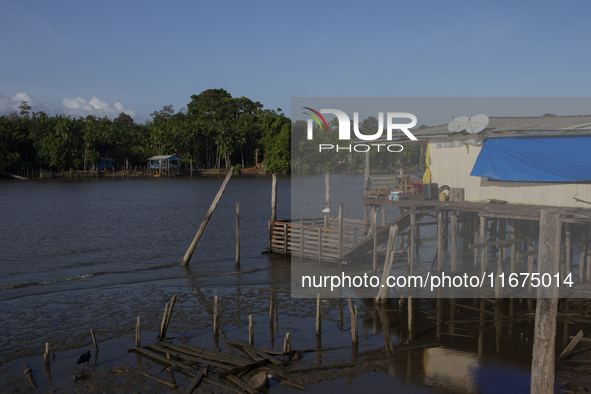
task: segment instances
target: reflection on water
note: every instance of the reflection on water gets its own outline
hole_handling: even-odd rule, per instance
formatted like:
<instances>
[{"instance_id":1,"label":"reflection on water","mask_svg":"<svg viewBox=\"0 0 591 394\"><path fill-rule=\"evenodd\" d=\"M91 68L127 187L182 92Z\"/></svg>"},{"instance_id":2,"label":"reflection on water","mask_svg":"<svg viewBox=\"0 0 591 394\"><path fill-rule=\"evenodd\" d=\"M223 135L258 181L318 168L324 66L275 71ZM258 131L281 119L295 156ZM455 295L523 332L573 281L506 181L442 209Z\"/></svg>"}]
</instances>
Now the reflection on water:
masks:
<instances>
[{"instance_id":1,"label":"reflection on water","mask_svg":"<svg viewBox=\"0 0 591 394\"><path fill-rule=\"evenodd\" d=\"M286 333L292 334L292 349L301 350L322 347L347 347L340 350L304 353L303 365L325 365L358 361L384 365L383 369L371 369L371 364L358 375L341 377L338 371L328 371L322 380L337 379L308 387L309 391L381 392L395 387L398 392L495 393L523 392L528 390L533 320L509 321L495 319L494 313L517 316L532 305L505 300L503 304L491 305L483 300L473 305L472 300L412 300L412 324L408 326L409 304L393 299L384 305L374 306L372 300L352 300L358 308L358 346L352 347L351 319L346 299L323 299L321 336L315 333L316 299L297 299L279 291L290 289L290 258L260 254L268 246L267 221L270 216L271 178L235 178L230 183L199 244L189 267L179 266L183 256L223 179L102 180L35 182L1 182L0 265L4 275L0 276L0 360L14 360L22 351L31 356L53 335L59 359L47 371L35 360L35 378L41 382L67 375L71 381L71 361L87 348L88 332L92 326L102 339L133 332L136 316L142 316L142 327L157 332L164 305L174 293L179 297L169 332L187 337L190 344L224 349L224 337L248 340L248 315L254 315L255 343L261 347L282 348ZM96 366L135 362L121 350L133 346L133 340L126 335L112 342L104 341ZM331 178L333 211L345 189L357 186L357 174ZM278 218L287 218L290 213L290 179L279 177ZM237 271L234 264L235 202L241 202L241 271ZM210 315L214 295L220 296L220 336L213 335ZM416 261L430 265L435 251L424 245ZM362 210L355 208L360 200L345 201L362 218ZM457 306L461 304L489 311L489 315ZM323 191L323 177L309 177ZM322 205L305 208L318 215ZM578 328L572 324L561 338ZM271 293L275 295L271 317ZM417 347L412 350L401 350L404 346ZM398 214L388 210L389 219ZM430 237L428 226L422 236ZM420 348L431 343L441 346Z\"/></svg>"}]
</instances>

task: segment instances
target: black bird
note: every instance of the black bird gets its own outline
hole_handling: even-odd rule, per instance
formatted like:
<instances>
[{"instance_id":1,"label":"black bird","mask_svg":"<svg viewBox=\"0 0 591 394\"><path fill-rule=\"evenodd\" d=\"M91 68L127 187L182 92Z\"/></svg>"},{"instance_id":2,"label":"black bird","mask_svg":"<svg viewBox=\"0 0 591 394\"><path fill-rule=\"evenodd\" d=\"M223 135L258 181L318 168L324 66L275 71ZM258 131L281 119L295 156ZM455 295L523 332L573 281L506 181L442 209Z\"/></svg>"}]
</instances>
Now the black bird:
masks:
<instances>
[{"instance_id":1,"label":"black bird","mask_svg":"<svg viewBox=\"0 0 591 394\"><path fill-rule=\"evenodd\" d=\"M91 348L89 348L87 352L81 355L76 363L77 364L82 364L86 362L88 363L91 357Z\"/></svg>"}]
</instances>

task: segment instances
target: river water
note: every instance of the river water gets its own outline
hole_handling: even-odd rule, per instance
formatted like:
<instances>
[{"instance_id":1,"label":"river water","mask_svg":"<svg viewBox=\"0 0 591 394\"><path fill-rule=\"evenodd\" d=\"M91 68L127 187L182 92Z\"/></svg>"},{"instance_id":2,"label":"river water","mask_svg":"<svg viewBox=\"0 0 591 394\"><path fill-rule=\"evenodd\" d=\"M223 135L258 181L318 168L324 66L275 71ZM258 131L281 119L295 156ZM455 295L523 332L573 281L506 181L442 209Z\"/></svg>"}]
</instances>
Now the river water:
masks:
<instances>
[{"instance_id":1,"label":"river water","mask_svg":"<svg viewBox=\"0 0 591 394\"><path fill-rule=\"evenodd\" d=\"M89 333L91 327L109 350L99 366L132 363L124 350L131 347L136 315L143 317L142 329L154 335L158 330L165 303L176 293L180 299L169 330L177 335L191 338L200 346L213 348L210 319L195 293L202 293L210 302L214 295L220 295L221 324L230 336L246 339L248 314L253 314L257 322L257 345L280 348L285 332L292 332L294 347L309 348L316 346L314 318L316 300L290 299L290 258L262 253L267 249L271 199L271 177L237 177L230 183L196 249L189 267L180 267L182 259L223 180L218 178L124 179L21 181L0 181L0 375L7 393L25 386L19 368L23 361L28 361L41 388L59 387L66 392L72 389L73 360L91 344ZM531 352L531 327L527 324L491 329L492 324L482 321L479 332L457 328L454 332L460 335L437 338L446 346L400 353L382 373L363 371L353 379L342 376L316 379L331 381L309 386L310 391L327 392L334 391L365 392L368 386L382 391L395 384L402 392L523 392L528 389ZM361 316L360 343L365 347L353 356L380 358L390 340L397 344L404 338L403 312L396 301L377 312L368 301L356 300ZM278 177L278 219L291 216L291 185L307 184L318 196L318 203L293 207L297 212L318 217L323 205L324 176ZM351 344L346 303L339 300L324 300L322 346L344 346ZM363 185L362 175L332 175L331 180L333 213L338 211L338 202L345 200L345 216L355 218L364 217L359 197L344 192ZM416 332L425 331L424 342L435 340L432 318L437 307L436 300L416 300ZM45 342L50 342L58 360L52 365L53 381L48 383L42 370L41 356ZM269 332L267 316L270 290L278 291L279 329ZM235 202L240 203L241 260L239 270L235 265ZM350 361L351 349L324 355L323 363ZM471 317L479 315L472 311L457 311L457 317L466 312ZM146 387L157 393L160 387L155 383ZM447 303L440 307L449 315L450 308ZM292 391L280 385L282 392ZM345 323L341 320L344 307Z\"/></svg>"}]
</instances>

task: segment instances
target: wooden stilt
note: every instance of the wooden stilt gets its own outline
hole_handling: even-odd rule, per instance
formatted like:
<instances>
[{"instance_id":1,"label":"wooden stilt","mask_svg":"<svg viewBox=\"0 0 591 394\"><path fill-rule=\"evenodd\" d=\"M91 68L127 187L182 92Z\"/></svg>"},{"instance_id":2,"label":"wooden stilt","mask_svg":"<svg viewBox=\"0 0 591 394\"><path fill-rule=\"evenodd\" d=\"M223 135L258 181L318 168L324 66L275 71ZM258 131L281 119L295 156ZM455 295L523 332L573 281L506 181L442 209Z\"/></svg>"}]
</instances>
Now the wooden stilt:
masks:
<instances>
[{"instance_id":1,"label":"wooden stilt","mask_svg":"<svg viewBox=\"0 0 591 394\"><path fill-rule=\"evenodd\" d=\"M477 213L472 213L473 217L473 239L472 243L478 243L479 225L480 218ZM476 269L478 265L478 252L479 252L478 248L475 248L473 252L473 260L474 268Z\"/></svg>"},{"instance_id":2,"label":"wooden stilt","mask_svg":"<svg viewBox=\"0 0 591 394\"><path fill-rule=\"evenodd\" d=\"M407 253L408 258L409 274L413 276L414 268L414 264L415 242L415 237L416 225L415 221L416 219L416 215L413 211L410 215L410 225L409 230L410 238L410 246Z\"/></svg>"},{"instance_id":3,"label":"wooden stilt","mask_svg":"<svg viewBox=\"0 0 591 394\"><path fill-rule=\"evenodd\" d=\"M591 253L586 253L586 266L585 264L586 272L586 282L591 282ZM588 227L587 234L587 250L591 244L591 223Z\"/></svg>"},{"instance_id":4,"label":"wooden stilt","mask_svg":"<svg viewBox=\"0 0 591 394\"><path fill-rule=\"evenodd\" d=\"M572 260L572 223L565 223L565 268L563 274L564 278L570 271L571 273L573 269Z\"/></svg>"},{"instance_id":5,"label":"wooden stilt","mask_svg":"<svg viewBox=\"0 0 591 394\"><path fill-rule=\"evenodd\" d=\"M534 255L528 256L528 261L527 268L529 276L528 277L528 295L533 295L533 288L531 285L531 278L534 268ZM532 238L528 243L528 251L535 251L535 241L532 239L536 237L535 236L535 226L533 223L529 223L529 229L530 237Z\"/></svg>"},{"instance_id":6,"label":"wooden stilt","mask_svg":"<svg viewBox=\"0 0 591 394\"><path fill-rule=\"evenodd\" d=\"M516 245L516 256L515 258L516 262L515 269L515 273L519 274L521 271L522 258L522 254L525 248L525 241L522 242L517 244ZM522 236L523 232L523 231L520 227L520 222L522 221L516 220L515 223L515 235L518 239Z\"/></svg>"},{"instance_id":7,"label":"wooden stilt","mask_svg":"<svg viewBox=\"0 0 591 394\"><path fill-rule=\"evenodd\" d=\"M437 257L438 269L438 273L442 273L443 257L443 212L438 210L437 215Z\"/></svg>"},{"instance_id":8,"label":"wooden stilt","mask_svg":"<svg viewBox=\"0 0 591 394\"><path fill-rule=\"evenodd\" d=\"M326 209L329 211L325 213L324 218L324 227L329 227L330 223L329 218L330 220L331 213L330 215L331 201L330 180L330 174L327 172L325 175L325 189L326 205Z\"/></svg>"},{"instance_id":9,"label":"wooden stilt","mask_svg":"<svg viewBox=\"0 0 591 394\"><path fill-rule=\"evenodd\" d=\"M480 228L480 235L481 243L485 243L487 239L487 226L488 218L486 217L481 217ZM481 273L483 274L486 272L488 263L487 257L487 247L485 246L481 248Z\"/></svg>"},{"instance_id":10,"label":"wooden stilt","mask_svg":"<svg viewBox=\"0 0 591 394\"><path fill-rule=\"evenodd\" d=\"M343 204L344 203L340 202L339 208L338 227L339 225L338 232L338 257L341 258L343 253L343 220L344 222L343 213ZM339 263L340 265L340 260Z\"/></svg>"},{"instance_id":11,"label":"wooden stilt","mask_svg":"<svg viewBox=\"0 0 591 394\"><path fill-rule=\"evenodd\" d=\"M373 274L375 275L377 271L377 249L378 245L377 218L377 211L375 207L372 207L371 222L373 238L374 241L373 246Z\"/></svg>"},{"instance_id":12,"label":"wooden stilt","mask_svg":"<svg viewBox=\"0 0 591 394\"><path fill-rule=\"evenodd\" d=\"M457 237L456 231L457 221L457 217L455 211L451 215L451 224L450 222L452 238L451 245L451 264L452 274L457 272L457 241L456 237Z\"/></svg>"},{"instance_id":13,"label":"wooden stilt","mask_svg":"<svg viewBox=\"0 0 591 394\"><path fill-rule=\"evenodd\" d=\"M555 377L555 346L556 322L558 299L558 288L553 286L548 287L540 286L537 290L537 302L535 320L534 338L532 360L530 393L536 393L549 394L554 393ZM540 217L540 229L539 258L538 265L540 274L547 273L553 276L557 271L560 258L561 228L560 211L542 209Z\"/></svg>"},{"instance_id":14,"label":"wooden stilt","mask_svg":"<svg viewBox=\"0 0 591 394\"><path fill-rule=\"evenodd\" d=\"M443 214L443 223L444 227L443 236L443 249L446 253L448 250L448 245L449 225L449 211L444 211Z\"/></svg>"},{"instance_id":15,"label":"wooden stilt","mask_svg":"<svg viewBox=\"0 0 591 394\"><path fill-rule=\"evenodd\" d=\"M409 296L408 299L408 337L409 343L412 343L413 339L413 311L412 300L412 296Z\"/></svg>"},{"instance_id":16,"label":"wooden stilt","mask_svg":"<svg viewBox=\"0 0 591 394\"><path fill-rule=\"evenodd\" d=\"M516 272L515 270L516 260L516 246L515 244L511 244L510 249L510 266L511 264L510 273L512 274ZM515 226L516 220L511 218L510 223L510 239L514 240L516 237L516 230Z\"/></svg>"}]
</instances>

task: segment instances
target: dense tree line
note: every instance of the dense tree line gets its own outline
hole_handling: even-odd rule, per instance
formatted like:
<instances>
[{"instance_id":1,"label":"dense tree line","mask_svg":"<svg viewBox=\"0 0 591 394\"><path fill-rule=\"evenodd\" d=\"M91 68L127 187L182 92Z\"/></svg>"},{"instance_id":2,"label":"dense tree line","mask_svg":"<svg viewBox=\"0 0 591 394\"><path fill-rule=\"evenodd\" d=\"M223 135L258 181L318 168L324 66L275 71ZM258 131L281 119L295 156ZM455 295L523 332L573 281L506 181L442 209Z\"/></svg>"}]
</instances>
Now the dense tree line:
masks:
<instances>
[{"instance_id":1,"label":"dense tree line","mask_svg":"<svg viewBox=\"0 0 591 394\"><path fill-rule=\"evenodd\" d=\"M147 158L156 155L171 154L181 158L183 164L193 163L194 168L228 168L232 166L250 167L263 162L269 171L290 170L290 120L279 111L263 109L263 105L244 97L234 98L224 89L210 89L192 97L186 109L175 113L171 104L151 114L151 119L144 124L138 124L129 115L122 113L114 120L92 116L75 118L63 115L49 116L42 112L32 112L27 102L21 103L20 112L0 117L0 172L26 167L59 170L88 170L101 157L115 158L117 166L145 166Z\"/></svg>"},{"instance_id":2,"label":"dense tree line","mask_svg":"<svg viewBox=\"0 0 591 394\"><path fill-rule=\"evenodd\" d=\"M365 153L355 152L353 148L347 149L350 145L355 145L354 141L340 141L338 137L338 122L337 117L327 124L329 130L322 130L314 123L313 128L313 140L307 140L307 126L305 121L297 121L292 124L292 169L293 173L307 174L331 171L359 171L364 168L365 160ZM426 148L416 145L408 145L399 153L388 152L382 147L379 152L375 146L369 151L370 167L372 172L397 172L401 165L406 169L411 168L424 167ZM378 129L379 123L377 119L370 116L359 123L359 130L363 135L374 135ZM319 151L319 144L326 144L335 146L335 148ZM419 128L427 127L423 125ZM336 149L339 144L339 150Z\"/></svg>"},{"instance_id":3,"label":"dense tree line","mask_svg":"<svg viewBox=\"0 0 591 394\"><path fill-rule=\"evenodd\" d=\"M53 169L58 171L91 169L102 156L114 159L117 167L146 166L146 159L152 156L171 154L180 158L186 168L191 162L194 168L228 168L234 166L246 168L263 162L268 171L291 171L304 174L331 171L358 171L364 167L365 153L332 150L318 154L318 144L343 144L338 138L338 122L336 118L322 131L314 124L314 140L307 140L306 123L302 121L292 122L280 111L263 109L263 105L245 97L235 98L223 89L210 89L192 97L186 108L176 113L171 104L151 114L151 118L143 124L138 124L129 115L122 113L116 118L90 116L75 118L63 115L49 116L42 112L32 112L27 102L21 102L20 112L0 117L0 172L29 168ZM406 146L402 153L378 153L376 149L370 150L371 171L395 171L402 163L405 168L424 164L424 151L418 146ZM372 116L360 122L359 129L364 134L374 134L379 122Z\"/></svg>"}]
</instances>

